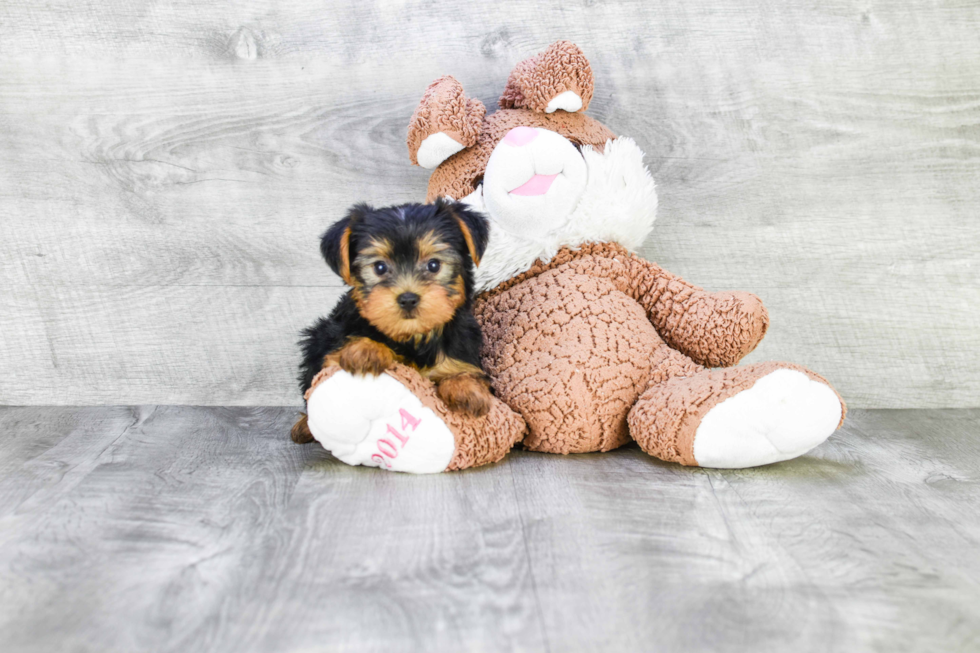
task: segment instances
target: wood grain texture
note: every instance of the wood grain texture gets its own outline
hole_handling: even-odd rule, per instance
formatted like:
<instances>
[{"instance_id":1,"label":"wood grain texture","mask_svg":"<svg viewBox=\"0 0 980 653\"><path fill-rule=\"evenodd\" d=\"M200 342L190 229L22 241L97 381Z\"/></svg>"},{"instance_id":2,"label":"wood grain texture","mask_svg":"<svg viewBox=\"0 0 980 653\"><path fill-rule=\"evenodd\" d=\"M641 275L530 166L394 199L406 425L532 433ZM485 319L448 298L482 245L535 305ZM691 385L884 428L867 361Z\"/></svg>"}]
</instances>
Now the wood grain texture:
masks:
<instances>
[{"instance_id":1,"label":"wood grain texture","mask_svg":"<svg viewBox=\"0 0 980 653\"><path fill-rule=\"evenodd\" d=\"M0 650L18 653L37 651L365 651L822 651L975 651L980 644L980 516L980 410L854 411L843 430L803 459L757 469L733 471L691 469L662 463L631 447L604 454L561 456L515 452L498 465L421 478L343 465L315 445L296 446L287 439L294 409L158 407L124 408L0 407Z\"/></svg>"},{"instance_id":2,"label":"wood grain texture","mask_svg":"<svg viewBox=\"0 0 980 653\"><path fill-rule=\"evenodd\" d=\"M853 407L975 406L980 392L980 89L980 2L832 3L675 2L543 3L258 1L6 0L0 11L0 404L164 403L274 405L300 401L294 382L296 332L332 306L341 288L317 256L317 235L353 201L398 202L423 198L427 173L409 165L404 140L407 122L426 84L443 73L458 76L469 93L493 107L513 64L559 38L572 39L587 51L598 81L589 113L643 146L661 193L660 219L642 253L708 289L745 289L765 298L773 326L751 360L783 359L805 364L831 379Z\"/></svg>"}]
</instances>

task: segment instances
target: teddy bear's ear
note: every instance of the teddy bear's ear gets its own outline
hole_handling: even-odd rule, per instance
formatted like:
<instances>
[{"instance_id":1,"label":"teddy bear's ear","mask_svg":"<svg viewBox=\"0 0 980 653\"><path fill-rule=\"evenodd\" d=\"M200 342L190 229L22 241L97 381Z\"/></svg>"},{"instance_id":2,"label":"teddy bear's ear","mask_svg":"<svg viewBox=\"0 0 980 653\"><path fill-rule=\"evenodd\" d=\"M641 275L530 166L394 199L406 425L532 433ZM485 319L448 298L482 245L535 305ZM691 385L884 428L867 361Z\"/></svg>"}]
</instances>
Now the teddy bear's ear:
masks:
<instances>
[{"instance_id":1,"label":"teddy bear's ear","mask_svg":"<svg viewBox=\"0 0 980 653\"><path fill-rule=\"evenodd\" d=\"M568 41L558 41L550 46L543 52L519 63L511 73L499 102L500 109L524 108L547 113L563 110L569 112L584 111L593 97L594 78L590 64L579 47Z\"/></svg>"},{"instance_id":2,"label":"teddy bear's ear","mask_svg":"<svg viewBox=\"0 0 980 653\"><path fill-rule=\"evenodd\" d=\"M407 141L411 163L433 169L450 156L477 143L486 109L480 101L466 97L461 84L451 76L443 76L428 86L410 121Z\"/></svg>"}]
</instances>

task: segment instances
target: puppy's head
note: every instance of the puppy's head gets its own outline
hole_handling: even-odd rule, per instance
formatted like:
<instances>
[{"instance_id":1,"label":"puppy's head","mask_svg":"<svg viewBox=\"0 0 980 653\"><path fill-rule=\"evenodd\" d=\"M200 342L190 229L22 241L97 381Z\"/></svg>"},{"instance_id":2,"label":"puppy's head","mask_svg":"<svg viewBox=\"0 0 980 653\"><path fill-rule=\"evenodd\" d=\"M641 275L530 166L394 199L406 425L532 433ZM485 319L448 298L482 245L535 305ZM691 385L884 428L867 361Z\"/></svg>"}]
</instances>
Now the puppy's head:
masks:
<instances>
[{"instance_id":1,"label":"puppy's head","mask_svg":"<svg viewBox=\"0 0 980 653\"><path fill-rule=\"evenodd\" d=\"M384 334L396 341L404 341L432 333L451 320L458 309L470 301L473 284L473 269L486 249L489 233L485 218L461 204L439 198L432 204L408 204L378 209L362 204L354 206L342 220L332 226L322 237L321 251L328 264L353 290L352 295L363 317Z\"/></svg>"}]
</instances>

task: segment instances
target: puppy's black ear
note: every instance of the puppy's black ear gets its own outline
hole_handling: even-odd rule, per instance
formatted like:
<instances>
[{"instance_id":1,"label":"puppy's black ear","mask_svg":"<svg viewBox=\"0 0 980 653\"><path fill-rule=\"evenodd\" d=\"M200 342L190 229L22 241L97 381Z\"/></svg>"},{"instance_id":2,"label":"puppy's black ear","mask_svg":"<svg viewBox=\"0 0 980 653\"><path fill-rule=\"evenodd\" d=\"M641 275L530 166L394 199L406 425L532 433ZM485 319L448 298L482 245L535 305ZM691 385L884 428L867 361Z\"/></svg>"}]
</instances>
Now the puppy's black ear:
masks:
<instances>
[{"instance_id":1,"label":"puppy's black ear","mask_svg":"<svg viewBox=\"0 0 980 653\"><path fill-rule=\"evenodd\" d=\"M463 203L439 198L436 201L436 205L439 210L449 212L456 221L462 233L471 257L475 266L479 266L482 257L487 247L489 236L489 228L487 220L482 213L473 210Z\"/></svg>"},{"instance_id":2,"label":"puppy's black ear","mask_svg":"<svg viewBox=\"0 0 980 653\"><path fill-rule=\"evenodd\" d=\"M347 285L352 285L350 262L350 242L352 226L365 215L373 210L369 205L362 203L352 207L344 218L333 224L322 236L320 248L323 257L331 269L342 278Z\"/></svg>"}]
</instances>

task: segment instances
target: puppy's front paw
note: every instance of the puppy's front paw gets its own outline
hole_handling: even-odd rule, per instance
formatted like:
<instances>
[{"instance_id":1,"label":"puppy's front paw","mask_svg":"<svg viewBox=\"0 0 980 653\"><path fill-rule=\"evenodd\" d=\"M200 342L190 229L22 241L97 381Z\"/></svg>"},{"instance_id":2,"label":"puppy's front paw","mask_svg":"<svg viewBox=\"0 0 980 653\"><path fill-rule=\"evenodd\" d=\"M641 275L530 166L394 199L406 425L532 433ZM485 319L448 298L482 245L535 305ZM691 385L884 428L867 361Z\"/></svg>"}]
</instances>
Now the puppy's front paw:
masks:
<instances>
[{"instance_id":1,"label":"puppy's front paw","mask_svg":"<svg viewBox=\"0 0 980 653\"><path fill-rule=\"evenodd\" d=\"M459 411L474 417L483 417L490 411L492 397L487 380L468 374L463 374L445 378L438 383L437 394L447 405L452 410Z\"/></svg>"},{"instance_id":2,"label":"puppy's front paw","mask_svg":"<svg viewBox=\"0 0 980 653\"><path fill-rule=\"evenodd\" d=\"M362 375L379 376L394 365L396 361L395 355L389 348L382 344L366 338L359 338L344 346L337 354L337 364L344 370L354 375Z\"/></svg>"}]
</instances>

